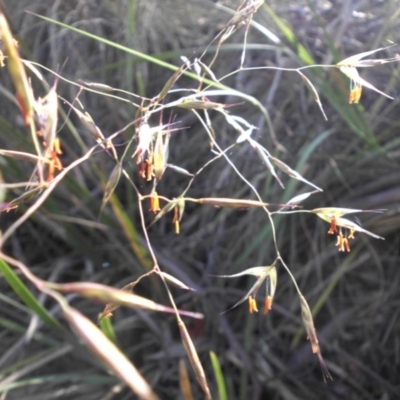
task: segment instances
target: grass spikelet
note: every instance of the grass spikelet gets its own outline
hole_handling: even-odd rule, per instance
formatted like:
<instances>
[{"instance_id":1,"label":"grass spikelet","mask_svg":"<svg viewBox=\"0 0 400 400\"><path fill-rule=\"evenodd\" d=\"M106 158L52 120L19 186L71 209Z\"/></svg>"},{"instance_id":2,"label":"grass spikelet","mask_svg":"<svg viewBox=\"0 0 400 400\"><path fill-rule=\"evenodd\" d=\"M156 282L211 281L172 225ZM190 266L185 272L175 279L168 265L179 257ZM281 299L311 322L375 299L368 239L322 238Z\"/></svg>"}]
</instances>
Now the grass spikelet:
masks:
<instances>
[{"instance_id":1,"label":"grass spikelet","mask_svg":"<svg viewBox=\"0 0 400 400\"><path fill-rule=\"evenodd\" d=\"M301 314L304 326L307 334L307 338L310 342L313 354L317 354L320 364L323 376L325 383L328 379L333 380L331 376L324 360L320 349L319 342L317 337L312 315L307 302L301 294L300 298L301 310Z\"/></svg>"}]
</instances>

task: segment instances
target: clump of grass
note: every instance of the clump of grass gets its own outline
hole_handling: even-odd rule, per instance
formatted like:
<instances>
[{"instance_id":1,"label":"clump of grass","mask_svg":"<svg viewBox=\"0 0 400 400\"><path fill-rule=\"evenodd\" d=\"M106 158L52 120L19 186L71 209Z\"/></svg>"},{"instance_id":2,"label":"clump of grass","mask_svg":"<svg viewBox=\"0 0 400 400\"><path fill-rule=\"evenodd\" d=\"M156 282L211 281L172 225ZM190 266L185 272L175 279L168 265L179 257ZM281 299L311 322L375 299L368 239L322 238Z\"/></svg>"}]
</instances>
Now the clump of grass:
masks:
<instances>
[{"instance_id":1,"label":"clump of grass","mask_svg":"<svg viewBox=\"0 0 400 400\"><path fill-rule=\"evenodd\" d=\"M346 363L355 363L350 351L342 351L329 344L336 335L336 323L351 327L350 316L361 315L378 305L381 297L391 298L383 286L377 290L373 271L365 275L366 285L374 287L374 295L357 303L353 298L362 291L351 278L354 271L372 257L385 282L381 259L384 246L375 251L370 241L350 243L356 231L381 239L394 228L381 214L364 229L343 214L390 207L391 197L384 191L391 179L355 186L356 180L365 173L365 163L397 148L387 121L383 136L377 136L360 104L362 85L388 97L392 89L376 89L377 84L360 77L357 68L399 61L397 56L363 61L363 57L389 48L370 50L333 62L315 63L311 54L281 18L261 1L242 1L222 25L215 24L215 40L208 40L197 57L189 54L171 64L107 38L106 30L91 34L80 26L45 18L45 26L73 32L105 49L114 48L167 71L163 81L149 68L144 70L129 58L127 65L134 67L135 79L121 86L103 70L99 75L88 73L86 60L76 57L86 66L80 76L70 76L70 67L48 66L21 58L8 30L1 28L6 58L24 122L30 126L31 138L27 140L23 125L16 129L4 118L4 129L18 130L17 139L3 141L1 152L8 164L2 188L8 192L1 209L8 219L1 240L4 275L22 300L57 332L48 334L32 317L31 328L22 340L62 340L65 335L52 315L62 312L77 335L127 386L143 398L156 399L171 385L176 399L179 391L178 373L169 378L168 369L178 370L177 360L187 356L199 386L187 379L181 362L180 385L186 396L211 398L217 387L212 380L208 351L219 343L229 343L229 352L214 351L213 366L218 382L218 394L229 392L229 398L246 398L248 381L252 381L251 393L274 390L281 395L290 389L311 398L306 380L295 370L309 362L306 351L299 347L303 327L321 366L324 380L333 377L364 395L370 389L345 376ZM264 279L268 283L264 311L272 314L257 326L240 308L218 318L220 300L237 305L248 298L251 313L257 310L257 290ZM233 276L256 275L257 283L237 304L241 292L224 288L211 277L218 274ZM252 29L275 43L269 47L276 59L260 66L251 55ZM77 295L106 304L100 320L115 314L115 326L100 321L104 334L75 308L86 309L85 314L96 320L101 309L71 297ZM330 223L329 234L336 234L338 251L350 254L345 258L325 242L326 227L314 226L312 213ZM235 68L223 62L223 56L235 34L239 36ZM288 47L255 21L272 18L288 43ZM139 311L132 318L120 306L173 313L176 322ZM140 23L140 17L152 12L144 2L129 6L131 24ZM335 124L340 117L353 132L352 139L342 139ZM39 301L10 268L10 264L42 294ZM114 361L116 357L138 376L135 384ZM20 237L22 229L34 231L38 247ZM12 382L21 381L21 373L5 379L2 390L13 390ZM359 371L381 383L370 367L356 366ZM271 84L268 93L259 96L260 81L264 87L266 73ZM133 349L125 332L140 331ZM343 80L339 72L352 78L350 90L341 87ZM46 298L57 300L58 308L42 307ZM39 249L26 257L20 243ZM321 79L328 73L339 83L336 87ZM120 384L111 379L107 391L121 390ZM22 328L5 319L2 324L15 331ZM376 113L384 107L378 100L369 106ZM327 348L333 355L326 364L321 352ZM314 393L327 391L313 379ZM335 296L339 299L343 314L336 315ZM97 369L95 357L85 357L85 362ZM109 396L98 384L96 398ZM29 373L34 365L28 357L23 363ZM384 380L386 391L394 391L390 378ZM53 352L54 360L72 350L67 346L62 353ZM298 123L285 123L284 110ZM156 79L152 88L145 89L152 73ZM84 393L85 381L80 378L77 392ZM120 340L125 356L110 340ZM313 137L307 132L317 126L321 133ZM206 322L190 322L183 315L198 320L205 316ZM13 355L13 349L1 359L5 364ZM283 317L294 322L290 327L280 323ZM372 194L383 193L385 201L377 201ZM95 109L105 103L108 115ZM355 165L363 172L355 174L348 166ZM40 355L41 365L47 366L47 357ZM288 76L289 85L283 85L281 76ZM218 320L225 338L219 338ZM218 362L226 373L222 381ZM319 311L323 306L328 312L324 318ZM11 293L7 301L17 307ZM283 375L283 383L270 384ZM358 187L344 198L344 191ZM292 349L292 357L286 362L288 350ZM281 89L291 98L280 97ZM15 363L10 370L18 370L20 364ZM190 310L200 307L202 315ZM140 366L144 379L134 365ZM29 73L33 85L27 85ZM126 278L127 270L135 278Z\"/></svg>"}]
</instances>

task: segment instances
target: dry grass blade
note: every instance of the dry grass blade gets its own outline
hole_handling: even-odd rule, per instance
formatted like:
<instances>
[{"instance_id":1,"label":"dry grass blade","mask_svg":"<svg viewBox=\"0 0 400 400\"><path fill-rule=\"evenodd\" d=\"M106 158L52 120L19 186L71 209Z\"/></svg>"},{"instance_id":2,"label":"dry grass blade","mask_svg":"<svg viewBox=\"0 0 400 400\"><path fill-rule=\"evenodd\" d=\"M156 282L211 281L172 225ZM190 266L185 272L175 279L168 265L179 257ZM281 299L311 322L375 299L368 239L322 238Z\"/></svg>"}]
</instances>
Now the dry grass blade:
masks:
<instances>
[{"instance_id":1,"label":"dry grass blade","mask_svg":"<svg viewBox=\"0 0 400 400\"><path fill-rule=\"evenodd\" d=\"M150 400L158 400L159 398L153 391L151 387L135 367L121 351L117 348L115 344L108 339L93 323L77 310L69 306L65 300L60 300L61 296L50 293L60 303L65 317L76 334L86 345L95 356L100 360L110 369L136 393L141 399Z\"/></svg>"}]
</instances>

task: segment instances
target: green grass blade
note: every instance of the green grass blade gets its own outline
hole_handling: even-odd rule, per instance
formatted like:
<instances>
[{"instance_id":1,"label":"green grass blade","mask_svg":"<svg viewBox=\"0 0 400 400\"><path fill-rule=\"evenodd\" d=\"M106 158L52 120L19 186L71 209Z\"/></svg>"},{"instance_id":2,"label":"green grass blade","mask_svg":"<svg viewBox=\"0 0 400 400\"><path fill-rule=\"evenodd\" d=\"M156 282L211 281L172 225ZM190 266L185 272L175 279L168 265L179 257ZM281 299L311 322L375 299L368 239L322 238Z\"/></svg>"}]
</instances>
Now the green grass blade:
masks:
<instances>
[{"instance_id":1,"label":"green grass blade","mask_svg":"<svg viewBox=\"0 0 400 400\"><path fill-rule=\"evenodd\" d=\"M315 60L303 45L297 40L296 36L287 24L275 14L273 10L264 2L264 8L273 19L283 34L290 44L294 45L296 48L297 54L304 63L308 65L316 64Z\"/></svg>"},{"instance_id":2,"label":"green grass blade","mask_svg":"<svg viewBox=\"0 0 400 400\"><path fill-rule=\"evenodd\" d=\"M210 356L212 365L216 380L217 384L219 400L228 400L227 393L225 379L218 358L214 352L210 350Z\"/></svg>"},{"instance_id":3,"label":"green grass blade","mask_svg":"<svg viewBox=\"0 0 400 400\"><path fill-rule=\"evenodd\" d=\"M21 280L14 271L4 260L0 259L0 270L4 277L15 292L27 306L41 318L45 323L51 327L60 330L61 326L57 320L52 317L49 313L38 301L33 294Z\"/></svg>"},{"instance_id":4,"label":"green grass blade","mask_svg":"<svg viewBox=\"0 0 400 400\"><path fill-rule=\"evenodd\" d=\"M111 205L115 215L124 232L124 233L128 240L134 253L145 270L149 270L153 267L153 263L148 252L146 248L142 245L140 236L135 226L126 212L123 207L117 196L113 195L110 200Z\"/></svg>"},{"instance_id":5,"label":"green grass blade","mask_svg":"<svg viewBox=\"0 0 400 400\"><path fill-rule=\"evenodd\" d=\"M0 387L0 393L4 393L4 392L25 387L31 387L37 385L42 385L54 383L60 383L71 384L71 382L82 382L92 384L100 384L115 383L115 378L111 376L101 375L90 375L86 376L78 373L64 373L66 374L49 375L36 377L9 383Z\"/></svg>"},{"instance_id":6,"label":"green grass blade","mask_svg":"<svg viewBox=\"0 0 400 400\"><path fill-rule=\"evenodd\" d=\"M159 66L176 72L180 67L174 65L161 60L156 56L151 56L120 44L106 39L88 32L47 17L33 13L27 12L48 22L52 23L79 34L93 39L107 45L137 57L142 60L155 64ZM224 90L230 90L232 94L248 101L257 107L261 112L266 120L272 136L274 136L273 132L274 132L272 123L268 112L261 102L254 97L228 87L218 82L205 78L201 81L205 84ZM197 81L200 79L196 74L188 71L183 71L182 74Z\"/></svg>"},{"instance_id":7,"label":"green grass blade","mask_svg":"<svg viewBox=\"0 0 400 400\"><path fill-rule=\"evenodd\" d=\"M102 318L99 322L100 327L102 331L107 337L107 338L111 340L112 342L117 343L117 340L113 324L112 323L112 319L110 318Z\"/></svg>"},{"instance_id":8,"label":"green grass blade","mask_svg":"<svg viewBox=\"0 0 400 400\"><path fill-rule=\"evenodd\" d=\"M178 71L179 67L161 60L156 56L151 56L134 49L124 46L116 42L111 41L104 38L80 29L75 27L47 17L33 13L29 13L37 17L72 31L81 35L85 36L122 51L137 57L142 60L153 63L159 66L174 71ZM200 79L196 74L185 71L184 74L198 81ZM212 81L204 79L203 81L214 86L221 87L223 86Z\"/></svg>"}]
</instances>

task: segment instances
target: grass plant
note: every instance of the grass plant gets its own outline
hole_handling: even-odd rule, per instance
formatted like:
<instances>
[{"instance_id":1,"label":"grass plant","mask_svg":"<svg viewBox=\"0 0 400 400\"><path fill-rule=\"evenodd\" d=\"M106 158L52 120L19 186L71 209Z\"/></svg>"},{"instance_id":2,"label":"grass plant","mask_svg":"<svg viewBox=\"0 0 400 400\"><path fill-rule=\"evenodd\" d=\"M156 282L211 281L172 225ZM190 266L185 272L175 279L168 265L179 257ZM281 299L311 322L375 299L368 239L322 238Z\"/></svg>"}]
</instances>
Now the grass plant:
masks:
<instances>
[{"instance_id":1,"label":"grass plant","mask_svg":"<svg viewBox=\"0 0 400 400\"><path fill-rule=\"evenodd\" d=\"M59 2L21 0L0 5L1 68L0 153L0 326L0 399L217 399L394 399L399 393L398 252L398 165L400 142L398 138L399 14L395 0L357 4L346 2L294 2L174 0L81 1Z\"/></svg>"}]
</instances>

